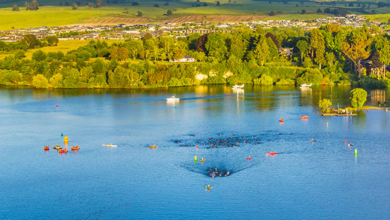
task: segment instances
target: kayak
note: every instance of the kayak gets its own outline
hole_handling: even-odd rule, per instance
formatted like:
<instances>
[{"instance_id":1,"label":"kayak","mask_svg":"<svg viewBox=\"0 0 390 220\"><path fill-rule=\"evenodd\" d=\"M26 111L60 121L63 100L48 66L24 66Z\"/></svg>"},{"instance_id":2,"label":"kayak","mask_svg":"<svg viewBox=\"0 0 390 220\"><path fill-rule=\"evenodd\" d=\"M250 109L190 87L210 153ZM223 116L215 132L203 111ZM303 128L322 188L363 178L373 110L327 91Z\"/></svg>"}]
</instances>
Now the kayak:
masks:
<instances>
[{"instance_id":1,"label":"kayak","mask_svg":"<svg viewBox=\"0 0 390 220\"><path fill-rule=\"evenodd\" d=\"M78 147L72 147L71 150L74 151L81 149Z\"/></svg>"},{"instance_id":2,"label":"kayak","mask_svg":"<svg viewBox=\"0 0 390 220\"><path fill-rule=\"evenodd\" d=\"M279 153L272 152L270 153L266 153L267 156L270 155L272 156L277 154Z\"/></svg>"},{"instance_id":3,"label":"kayak","mask_svg":"<svg viewBox=\"0 0 390 220\"><path fill-rule=\"evenodd\" d=\"M102 146L109 147L117 147L117 145L107 144L102 144Z\"/></svg>"},{"instance_id":4,"label":"kayak","mask_svg":"<svg viewBox=\"0 0 390 220\"><path fill-rule=\"evenodd\" d=\"M306 116L301 116L300 119L308 119L308 116L304 115Z\"/></svg>"},{"instance_id":5,"label":"kayak","mask_svg":"<svg viewBox=\"0 0 390 220\"><path fill-rule=\"evenodd\" d=\"M199 161L204 162L206 161L206 159L202 159Z\"/></svg>"},{"instance_id":6,"label":"kayak","mask_svg":"<svg viewBox=\"0 0 390 220\"><path fill-rule=\"evenodd\" d=\"M285 121L282 119L280 119L279 122L283 123Z\"/></svg>"},{"instance_id":7,"label":"kayak","mask_svg":"<svg viewBox=\"0 0 390 220\"><path fill-rule=\"evenodd\" d=\"M245 159L250 160L253 158L249 157Z\"/></svg>"}]
</instances>

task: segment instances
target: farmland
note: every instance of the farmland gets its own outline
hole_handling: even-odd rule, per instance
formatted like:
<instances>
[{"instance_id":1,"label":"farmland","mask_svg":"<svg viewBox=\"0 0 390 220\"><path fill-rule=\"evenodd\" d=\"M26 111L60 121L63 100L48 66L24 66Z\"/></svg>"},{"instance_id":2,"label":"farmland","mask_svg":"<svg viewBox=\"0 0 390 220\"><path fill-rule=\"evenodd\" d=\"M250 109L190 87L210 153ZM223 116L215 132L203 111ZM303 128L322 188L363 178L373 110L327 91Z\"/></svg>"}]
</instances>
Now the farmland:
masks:
<instances>
[{"instance_id":1,"label":"farmland","mask_svg":"<svg viewBox=\"0 0 390 220\"><path fill-rule=\"evenodd\" d=\"M77 10L72 10L70 6L58 6L58 1L53 1L51 6L42 6L38 11L25 11L23 4L19 4L20 11L13 12L9 6L5 8L0 8L0 30L5 30L44 26L60 26L74 24L113 24L126 23L130 24L151 23L174 22L199 22L203 21L212 22L221 22L244 21L260 19L314 19L318 17L324 17L325 15L316 13L318 9L323 10L330 6L329 3L309 2L302 2L298 1L285 3L279 2L240 0L230 3L227 1L222 1L221 6L216 6L214 1L208 0L206 2L207 6L204 6L205 1L200 2L197 6L195 1L170 2L168 6L163 6L164 2L141 2L137 7L130 4L114 5L107 5L100 8L89 8L84 5L80 6ZM173 16L166 16L167 10L173 10ZM142 12L143 17L135 17L138 11ZM344 7L345 2L341 2L336 5L338 7ZM272 17L268 15L273 10L277 15ZM123 13L125 8L128 9L128 15ZM390 9L382 8L377 11L385 11ZM300 14L302 10L305 10L306 14ZM153 5L158 3L159 7Z\"/></svg>"}]
</instances>

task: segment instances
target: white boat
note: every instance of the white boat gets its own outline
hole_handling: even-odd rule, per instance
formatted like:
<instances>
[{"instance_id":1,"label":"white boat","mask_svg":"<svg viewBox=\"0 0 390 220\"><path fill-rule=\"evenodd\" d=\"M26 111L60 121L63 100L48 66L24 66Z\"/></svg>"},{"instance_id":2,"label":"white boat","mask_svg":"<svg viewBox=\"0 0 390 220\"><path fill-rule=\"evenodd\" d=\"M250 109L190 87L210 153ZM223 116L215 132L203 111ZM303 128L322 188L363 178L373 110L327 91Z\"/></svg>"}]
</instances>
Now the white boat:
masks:
<instances>
[{"instance_id":1,"label":"white boat","mask_svg":"<svg viewBox=\"0 0 390 220\"><path fill-rule=\"evenodd\" d=\"M174 96L173 96L169 98L166 98L167 102L179 102L180 100L180 99Z\"/></svg>"},{"instance_id":2,"label":"white boat","mask_svg":"<svg viewBox=\"0 0 390 220\"><path fill-rule=\"evenodd\" d=\"M102 144L102 146L109 147L117 147L117 145L107 144Z\"/></svg>"},{"instance_id":3,"label":"white boat","mask_svg":"<svg viewBox=\"0 0 390 220\"><path fill-rule=\"evenodd\" d=\"M242 89L244 86L244 84L240 86L237 85L233 86L233 89Z\"/></svg>"},{"instance_id":4,"label":"white boat","mask_svg":"<svg viewBox=\"0 0 390 220\"><path fill-rule=\"evenodd\" d=\"M308 88L312 86L312 84L306 85L308 84L303 84L299 87L302 88Z\"/></svg>"}]
</instances>

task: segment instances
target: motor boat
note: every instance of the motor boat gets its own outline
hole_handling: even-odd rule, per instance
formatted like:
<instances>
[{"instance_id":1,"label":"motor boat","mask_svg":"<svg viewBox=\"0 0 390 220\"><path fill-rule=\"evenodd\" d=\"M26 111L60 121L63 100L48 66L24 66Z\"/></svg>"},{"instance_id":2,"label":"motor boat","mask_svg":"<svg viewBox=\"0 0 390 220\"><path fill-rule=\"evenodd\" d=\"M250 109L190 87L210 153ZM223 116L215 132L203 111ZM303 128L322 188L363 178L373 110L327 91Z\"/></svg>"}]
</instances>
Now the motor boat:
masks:
<instances>
[{"instance_id":1,"label":"motor boat","mask_svg":"<svg viewBox=\"0 0 390 220\"><path fill-rule=\"evenodd\" d=\"M308 88L312 86L312 84L306 85L308 84L303 84L299 87L302 88Z\"/></svg>"},{"instance_id":2,"label":"motor boat","mask_svg":"<svg viewBox=\"0 0 390 220\"><path fill-rule=\"evenodd\" d=\"M244 84L240 86L238 85L236 85L231 88L235 89L242 89L244 86Z\"/></svg>"},{"instance_id":3,"label":"motor boat","mask_svg":"<svg viewBox=\"0 0 390 220\"><path fill-rule=\"evenodd\" d=\"M173 96L169 98L166 98L167 102L179 102L180 100L180 99L174 96Z\"/></svg>"}]
</instances>

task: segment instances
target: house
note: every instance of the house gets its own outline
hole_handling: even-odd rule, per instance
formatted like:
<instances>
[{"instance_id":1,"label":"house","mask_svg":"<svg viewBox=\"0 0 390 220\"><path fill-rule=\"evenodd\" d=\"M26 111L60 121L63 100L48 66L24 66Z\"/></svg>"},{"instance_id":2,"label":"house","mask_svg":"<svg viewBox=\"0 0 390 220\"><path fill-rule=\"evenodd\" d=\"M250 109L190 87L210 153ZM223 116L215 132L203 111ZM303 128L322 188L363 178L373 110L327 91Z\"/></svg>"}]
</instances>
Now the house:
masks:
<instances>
[{"instance_id":1,"label":"house","mask_svg":"<svg viewBox=\"0 0 390 220\"><path fill-rule=\"evenodd\" d=\"M169 62L174 63L190 62L196 62L196 60L190 56L184 56L184 58L177 60L169 60Z\"/></svg>"},{"instance_id":2,"label":"house","mask_svg":"<svg viewBox=\"0 0 390 220\"><path fill-rule=\"evenodd\" d=\"M283 54L287 56L289 56L293 54L293 49L295 48L279 48L279 53Z\"/></svg>"}]
</instances>

